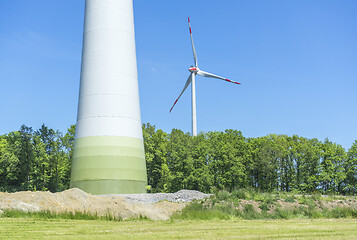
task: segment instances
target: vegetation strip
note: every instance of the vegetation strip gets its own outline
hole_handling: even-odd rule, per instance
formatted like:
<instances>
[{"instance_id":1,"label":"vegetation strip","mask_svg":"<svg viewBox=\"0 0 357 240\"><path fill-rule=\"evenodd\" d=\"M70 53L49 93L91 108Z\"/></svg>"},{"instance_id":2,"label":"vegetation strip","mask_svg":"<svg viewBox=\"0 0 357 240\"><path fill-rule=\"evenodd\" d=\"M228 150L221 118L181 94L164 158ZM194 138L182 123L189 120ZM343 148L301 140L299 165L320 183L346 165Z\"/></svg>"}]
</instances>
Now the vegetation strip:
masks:
<instances>
[{"instance_id":1,"label":"vegetation strip","mask_svg":"<svg viewBox=\"0 0 357 240\"><path fill-rule=\"evenodd\" d=\"M330 218L353 218L357 219L357 198L355 197L313 195L295 195L287 193L262 193L253 189L247 190L245 189L235 190L231 193L224 191L215 190L213 195L207 198L199 198L186 206L178 207L177 203L163 201L156 204L163 204L168 207L160 210L170 211L165 218L159 218L153 211L155 207L160 207L151 203L147 205L138 202L132 201L133 207L125 206L125 201L120 201L112 196L101 203L97 201L93 202L90 208L84 209L82 205L91 203L90 198L93 197L77 189L80 194L68 194L69 198L76 196L79 200L81 195L85 202L81 201L77 203L71 202L72 209L61 208L62 205L67 205L66 201L57 203L57 208L36 208L36 200L30 204L24 202L22 205L15 197L15 205L10 205L6 208L2 207L2 213L0 217L5 218L23 218L21 217L44 219L68 219L91 220L103 220L120 221L124 219L149 219L162 220L171 218L171 220L209 220L218 219L222 220L237 219L290 219L303 218L307 219ZM186 197L190 196L200 196L196 191L185 191ZM21 197L25 199L35 195L30 193ZM26 210L22 206L33 204L33 207ZM126 212L128 208L140 210L135 212ZM103 209L95 208L96 205L105 205ZM64 193L70 191L69 190L56 195L63 197ZM47 200L55 204L55 198ZM6 198L4 203L9 202L11 198ZM162 215L162 212L158 211L157 214ZM21 207L15 210L16 205ZM105 197L97 196L96 199ZM40 197L40 202L45 199ZM150 208L149 213L145 210ZM137 199L140 199L138 194Z\"/></svg>"},{"instance_id":2,"label":"vegetation strip","mask_svg":"<svg viewBox=\"0 0 357 240\"><path fill-rule=\"evenodd\" d=\"M211 192L212 188L231 190L245 188L251 188L271 192L277 191L310 194L314 193L329 194L357 194L357 139L347 152L341 145L334 143L327 139L322 142L316 139L309 139L295 135L291 136L272 134L264 137L250 138L244 137L240 131L234 130L227 130L223 132L216 132L200 133L196 138L177 129L173 129L171 133L167 133L149 124L143 124L143 133L148 181L150 192L174 192L184 189L197 190L206 193ZM0 136L0 192L10 192L32 190L58 192L69 188L75 125L72 125L64 135L44 125L36 131L24 125L19 130Z\"/></svg>"},{"instance_id":3,"label":"vegetation strip","mask_svg":"<svg viewBox=\"0 0 357 240\"><path fill-rule=\"evenodd\" d=\"M353 218L357 219L357 199L354 197L348 197L336 196L324 197L318 194L307 196L304 195L296 196L292 194L284 193L270 194L272 193L263 193L252 190L239 189L230 193L226 191L217 191L208 199L196 201L187 206L181 211L174 214L171 219L192 220L203 220L220 219L224 220L233 219L286 219L305 218L309 219L326 218Z\"/></svg>"}]
</instances>

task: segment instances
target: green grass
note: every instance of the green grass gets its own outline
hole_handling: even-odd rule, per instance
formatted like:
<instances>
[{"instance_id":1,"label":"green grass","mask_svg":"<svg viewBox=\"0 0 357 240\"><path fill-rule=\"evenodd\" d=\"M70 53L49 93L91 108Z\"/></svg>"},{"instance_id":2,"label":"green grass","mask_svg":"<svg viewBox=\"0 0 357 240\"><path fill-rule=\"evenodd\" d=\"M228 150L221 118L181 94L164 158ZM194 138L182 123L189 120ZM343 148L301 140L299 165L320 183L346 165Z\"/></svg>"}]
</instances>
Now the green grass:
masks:
<instances>
[{"instance_id":1,"label":"green grass","mask_svg":"<svg viewBox=\"0 0 357 240\"><path fill-rule=\"evenodd\" d=\"M352 219L324 220L326 219L310 220L304 220L300 219L292 220L255 220L251 221L243 220L238 221L232 220L189 221L111 221L89 220L44 219L30 218L0 218L0 239L354 239L357 235L357 221Z\"/></svg>"},{"instance_id":2,"label":"green grass","mask_svg":"<svg viewBox=\"0 0 357 240\"><path fill-rule=\"evenodd\" d=\"M0 218L24 218L45 219L62 219L83 220L98 220L117 221L121 221L122 219L118 217L115 217L110 214L109 213L103 216L100 216L96 214L77 212L71 212L57 213L49 211L29 212L24 212L19 210L5 209L7 210L3 210L3 212L0 216ZM140 221L146 217L139 216Z\"/></svg>"},{"instance_id":3,"label":"green grass","mask_svg":"<svg viewBox=\"0 0 357 240\"><path fill-rule=\"evenodd\" d=\"M230 215L218 208L218 207L214 209L206 207L206 206L202 204L197 202L192 203L186 207L180 212L175 213L171 218L173 220L213 220L211 219L227 220L231 218Z\"/></svg>"}]
</instances>

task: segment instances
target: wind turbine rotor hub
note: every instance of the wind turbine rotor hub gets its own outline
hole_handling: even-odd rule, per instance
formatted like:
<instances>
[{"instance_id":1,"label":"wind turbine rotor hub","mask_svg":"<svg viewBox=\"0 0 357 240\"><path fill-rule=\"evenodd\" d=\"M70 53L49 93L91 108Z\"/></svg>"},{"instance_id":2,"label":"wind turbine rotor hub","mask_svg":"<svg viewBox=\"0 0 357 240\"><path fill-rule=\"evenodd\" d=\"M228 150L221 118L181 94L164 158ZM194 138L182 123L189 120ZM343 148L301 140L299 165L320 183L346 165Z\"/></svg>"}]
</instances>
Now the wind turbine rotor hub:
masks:
<instances>
[{"instance_id":1,"label":"wind turbine rotor hub","mask_svg":"<svg viewBox=\"0 0 357 240\"><path fill-rule=\"evenodd\" d=\"M197 67L190 67L188 70L192 73L197 73L199 70L199 68Z\"/></svg>"}]
</instances>

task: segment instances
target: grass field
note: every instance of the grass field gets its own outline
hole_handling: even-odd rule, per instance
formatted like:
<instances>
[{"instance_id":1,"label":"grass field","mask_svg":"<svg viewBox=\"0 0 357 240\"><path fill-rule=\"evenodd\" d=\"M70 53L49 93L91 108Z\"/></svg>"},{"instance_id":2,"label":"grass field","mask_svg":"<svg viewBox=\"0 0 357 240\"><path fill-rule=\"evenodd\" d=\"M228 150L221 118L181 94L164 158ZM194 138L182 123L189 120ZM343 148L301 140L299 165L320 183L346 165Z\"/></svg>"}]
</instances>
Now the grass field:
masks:
<instances>
[{"instance_id":1,"label":"grass field","mask_svg":"<svg viewBox=\"0 0 357 240\"><path fill-rule=\"evenodd\" d=\"M357 239L357 221L354 219L322 219L312 220L306 219L284 220L224 220L196 221L120 221L82 220L46 219L26 218L0 218L0 239Z\"/></svg>"}]
</instances>

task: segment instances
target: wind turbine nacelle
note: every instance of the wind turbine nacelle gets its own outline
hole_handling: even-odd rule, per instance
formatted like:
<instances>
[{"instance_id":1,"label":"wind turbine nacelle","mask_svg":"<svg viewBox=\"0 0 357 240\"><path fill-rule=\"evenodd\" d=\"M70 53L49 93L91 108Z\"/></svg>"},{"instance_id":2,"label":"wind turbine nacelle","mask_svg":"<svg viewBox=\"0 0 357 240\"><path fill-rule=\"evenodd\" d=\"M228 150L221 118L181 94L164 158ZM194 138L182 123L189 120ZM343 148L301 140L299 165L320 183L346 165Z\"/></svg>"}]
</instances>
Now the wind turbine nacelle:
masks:
<instances>
[{"instance_id":1,"label":"wind turbine nacelle","mask_svg":"<svg viewBox=\"0 0 357 240\"><path fill-rule=\"evenodd\" d=\"M189 70L191 73L197 73L199 70L199 68L197 67L190 67Z\"/></svg>"}]
</instances>

